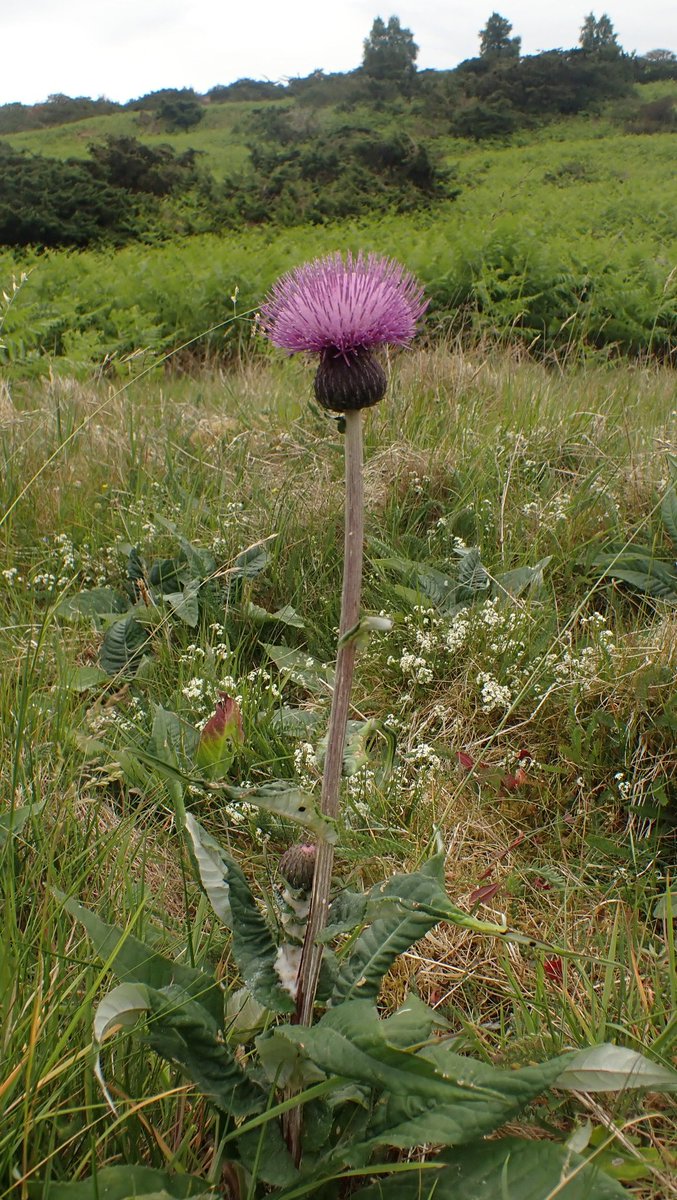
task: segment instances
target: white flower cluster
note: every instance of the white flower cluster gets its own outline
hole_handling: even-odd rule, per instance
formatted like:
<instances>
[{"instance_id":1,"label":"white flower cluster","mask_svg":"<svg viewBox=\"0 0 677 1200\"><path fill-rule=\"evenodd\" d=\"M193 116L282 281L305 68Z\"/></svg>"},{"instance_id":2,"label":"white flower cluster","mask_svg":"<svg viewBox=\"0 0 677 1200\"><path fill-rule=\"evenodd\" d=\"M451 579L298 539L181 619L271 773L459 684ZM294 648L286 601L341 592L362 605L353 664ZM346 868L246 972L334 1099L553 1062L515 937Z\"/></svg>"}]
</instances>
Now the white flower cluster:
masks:
<instances>
[{"instance_id":1,"label":"white flower cluster","mask_svg":"<svg viewBox=\"0 0 677 1200\"><path fill-rule=\"evenodd\" d=\"M408 677L417 682L422 684L431 683L434 678L434 673L428 664L427 660L423 657L409 652L404 652L399 659L399 666L404 678ZM389 656L388 661L390 665L394 664L397 660Z\"/></svg>"},{"instance_id":2,"label":"white flower cluster","mask_svg":"<svg viewBox=\"0 0 677 1200\"><path fill-rule=\"evenodd\" d=\"M500 709L507 711L512 703L513 697L510 688L501 684L488 672L479 672L476 681L481 690L481 706L483 711L487 713Z\"/></svg>"},{"instance_id":3,"label":"white flower cluster","mask_svg":"<svg viewBox=\"0 0 677 1200\"><path fill-rule=\"evenodd\" d=\"M617 650L613 633L607 626L604 616L598 612L580 618L579 624L588 634L591 640L587 645L575 648L572 630L568 630L562 640L561 648L557 651L550 651L534 664L538 678L536 693L542 695L554 685L566 685L575 687L584 692L589 691L604 670L613 669L613 657Z\"/></svg>"},{"instance_id":4,"label":"white flower cluster","mask_svg":"<svg viewBox=\"0 0 677 1200\"><path fill-rule=\"evenodd\" d=\"M556 494L547 501L531 501L522 506L522 514L538 523L550 524L563 522L568 518L571 502L571 497L569 493L561 491Z\"/></svg>"},{"instance_id":5,"label":"white flower cluster","mask_svg":"<svg viewBox=\"0 0 677 1200\"><path fill-rule=\"evenodd\" d=\"M308 791L312 791L317 785L319 778L317 759L313 745L308 742L300 742L294 752L294 762L295 770L300 786Z\"/></svg>"},{"instance_id":6,"label":"white flower cluster","mask_svg":"<svg viewBox=\"0 0 677 1200\"><path fill-rule=\"evenodd\" d=\"M242 695L237 694L238 686L237 682L232 676L226 675L215 683L203 677L195 676L188 680L181 690L183 696L189 701L197 718L209 715L214 709L220 692L225 691L234 698L240 708L243 702Z\"/></svg>"},{"instance_id":7,"label":"white flower cluster","mask_svg":"<svg viewBox=\"0 0 677 1200\"><path fill-rule=\"evenodd\" d=\"M42 539L45 553L41 568L24 579L15 568L10 568L14 573L12 583L24 583L27 589L40 592L60 590L75 582L82 586L102 586L107 582L111 559L109 551L105 556L106 562L102 565L95 561L87 542L76 548L68 535L63 532ZM3 572L7 579L9 573Z\"/></svg>"},{"instance_id":8,"label":"white flower cluster","mask_svg":"<svg viewBox=\"0 0 677 1200\"><path fill-rule=\"evenodd\" d=\"M208 658L216 662L223 662L230 657L231 653L230 646L224 642L217 642L212 645L205 648L193 643L187 645L184 651L179 657L179 662L183 664L192 664L197 659L203 660Z\"/></svg>"},{"instance_id":9,"label":"white flower cluster","mask_svg":"<svg viewBox=\"0 0 677 1200\"><path fill-rule=\"evenodd\" d=\"M621 800L627 801L631 797L633 789L633 785L631 781L626 778L624 772L617 772L614 777Z\"/></svg>"}]
</instances>

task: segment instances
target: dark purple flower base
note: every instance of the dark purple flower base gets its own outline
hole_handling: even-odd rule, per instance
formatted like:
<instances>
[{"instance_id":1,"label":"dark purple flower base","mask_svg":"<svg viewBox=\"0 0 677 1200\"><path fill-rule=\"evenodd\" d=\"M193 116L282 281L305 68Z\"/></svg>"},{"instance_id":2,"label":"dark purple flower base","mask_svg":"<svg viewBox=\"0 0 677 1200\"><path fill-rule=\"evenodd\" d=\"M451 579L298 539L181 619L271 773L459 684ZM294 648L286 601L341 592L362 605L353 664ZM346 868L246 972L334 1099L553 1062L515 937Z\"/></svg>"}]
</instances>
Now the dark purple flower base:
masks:
<instances>
[{"instance_id":1,"label":"dark purple flower base","mask_svg":"<svg viewBox=\"0 0 677 1200\"><path fill-rule=\"evenodd\" d=\"M362 348L348 354L343 354L332 348L322 352L314 383L315 396L319 404L326 409L338 412L354 411L375 405L384 397L387 386L386 374L378 361L369 350Z\"/></svg>"}]
</instances>

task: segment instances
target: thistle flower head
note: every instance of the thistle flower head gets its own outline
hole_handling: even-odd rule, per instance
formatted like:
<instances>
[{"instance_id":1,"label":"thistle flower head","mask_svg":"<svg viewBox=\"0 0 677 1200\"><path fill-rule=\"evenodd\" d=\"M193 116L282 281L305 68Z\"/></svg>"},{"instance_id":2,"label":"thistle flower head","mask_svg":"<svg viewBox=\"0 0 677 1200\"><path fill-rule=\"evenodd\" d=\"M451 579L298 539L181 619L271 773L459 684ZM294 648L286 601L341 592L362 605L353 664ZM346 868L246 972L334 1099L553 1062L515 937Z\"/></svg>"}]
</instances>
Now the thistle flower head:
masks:
<instances>
[{"instance_id":1,"label":"thistle flower head","mask_svg":"<svg viewBox=\"0 0 677 1200\"><path fill-rule=\"evenodd\" d=\"M416 325L426 308L422 290L413 275L395 260L361 252L355 258L350 252L344 257L338 252L303 265L282 276L274 286L261 311L265 332L274 344L291 352L331 350L345 357L384 343L406 345L415 334Z\"/></svg>"},{"instance_id":2,"label":"thistle flower head","mask_svg":"<svg viewBox=\"0 0 677 1200\"><path fill-rule=\"evenodd\" d=\"M414 335L417 322L427 307L422 290L413 276L399 262L373 254L366 255L334 253L306 264L284 275L274 286L262 309L263 328L273 343L292 352L307 351L319 353L320 361L315 380L315 396L322 407L341 412L363 408L377 403L386 392L386 375L371 351L382 344L406 345Z\"/></svg>"}]
</instances>

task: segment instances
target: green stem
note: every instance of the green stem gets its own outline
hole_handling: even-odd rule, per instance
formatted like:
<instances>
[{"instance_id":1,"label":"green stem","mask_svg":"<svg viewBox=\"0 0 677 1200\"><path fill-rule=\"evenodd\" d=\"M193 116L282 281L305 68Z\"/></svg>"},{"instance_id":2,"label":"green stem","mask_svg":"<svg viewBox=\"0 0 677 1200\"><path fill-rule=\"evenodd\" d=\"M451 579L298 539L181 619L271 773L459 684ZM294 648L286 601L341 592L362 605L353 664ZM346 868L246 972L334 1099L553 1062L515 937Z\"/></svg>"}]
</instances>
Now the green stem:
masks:
<instances>
[{"instance_id":1,"label":"green stem","mask_svg":"<svg viewBox=\"0 0 677 1200\"><path fill-rule=\"evenodd\" d=\"M321 813L334 820L338 815L344 750L356 648L355 638L340 644L340 639L359 623L364 533L364 496L362 470L363 454L361 409L345 413L345 510L344 567L338 653L335 680L329 724L321 797ZM299 1024L311 1025L322 956L322 947L317 944L317 936L326 925L334 856L333 846L323 839L318 844L311 901L298 980L297 1001L297 1020Z\"/></svg>"}]
</instances>

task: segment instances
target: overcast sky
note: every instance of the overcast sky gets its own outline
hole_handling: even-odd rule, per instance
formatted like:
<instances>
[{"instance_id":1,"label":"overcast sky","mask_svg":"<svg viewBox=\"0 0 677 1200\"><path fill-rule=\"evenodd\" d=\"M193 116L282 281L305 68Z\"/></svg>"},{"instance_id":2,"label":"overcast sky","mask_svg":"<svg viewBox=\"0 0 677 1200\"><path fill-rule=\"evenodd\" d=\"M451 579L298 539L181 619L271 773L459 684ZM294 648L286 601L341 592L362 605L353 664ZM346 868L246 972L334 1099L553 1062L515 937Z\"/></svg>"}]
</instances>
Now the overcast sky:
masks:
<instances>
[{"instance_id":1,"label":"overcast sky","mask_svg":"<svg viewBox=\"0 0 677 1200\"><path fill-rule=\"evenodd\" d=\"M419 48L418 66L422 68L449 68L478 52L478 33L493 9L492 0L420 0L413 2L366 0L127 0L0 0L0 44L3 50L0 77L0 102L38 102L54 92L124 100L164 87L193 87L199 91L246 76L279 80L321 68L327 72L351 70L360 64L363 40L377 15L386 19L394 12L413 33ZM521 35L523 53L575 45L583 18L592 6L597 16L608 11L623 49L640 53L659 47L677 50L677 5L674 0L611 0L603 6L585 0L499 0L498 11L513 22L513 34Z\"/></svg>"}]
</instances>

